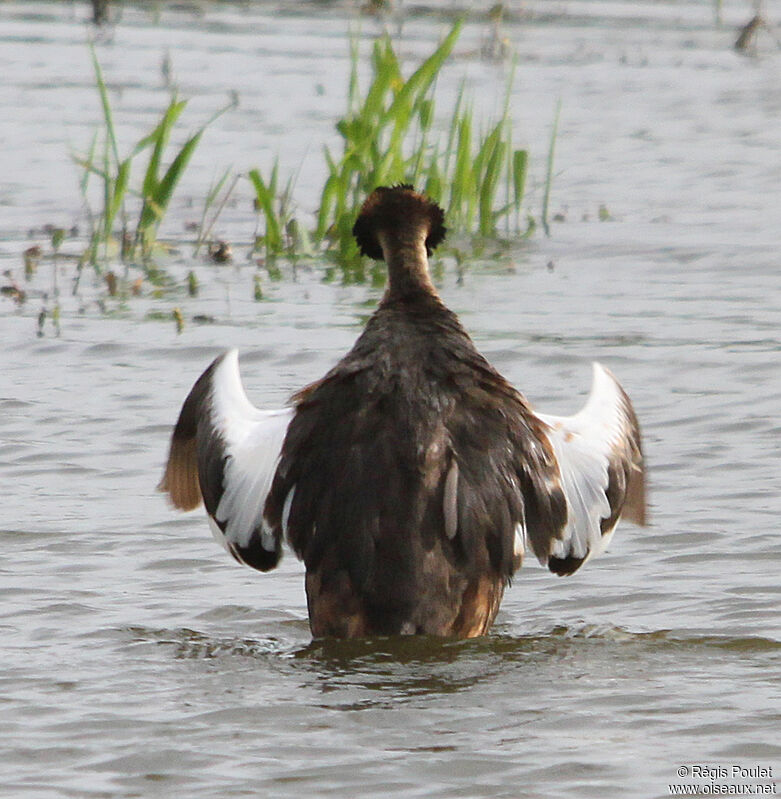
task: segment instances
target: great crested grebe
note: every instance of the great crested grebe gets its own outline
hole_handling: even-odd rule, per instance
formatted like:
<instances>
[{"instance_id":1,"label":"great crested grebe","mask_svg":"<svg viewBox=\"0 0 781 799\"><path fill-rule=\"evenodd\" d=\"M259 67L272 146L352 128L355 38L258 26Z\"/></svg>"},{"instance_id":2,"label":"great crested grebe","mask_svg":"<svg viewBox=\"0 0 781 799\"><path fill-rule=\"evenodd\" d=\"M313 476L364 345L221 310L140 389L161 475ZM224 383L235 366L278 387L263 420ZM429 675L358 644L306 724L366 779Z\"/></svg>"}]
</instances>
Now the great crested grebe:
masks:
<instances>
[{"instance_id":1,"label":"great crested grebe","mask_svg":"<svg viewBox=\"0 0 781 799\"><path fill-rule=\"evenodd\" d=\"M353 230L363 255L386 261L389 281L383 299L350 352L321 379L294 395L288 409L263 411L249 403L241 383L236 349L219 356L198 380L185 401L172 436L168 461L160 486L178 509L189 510L204 502L213 534L236 560L264 572L274 568L281 558L283 539L305 563L308 610L312 635L347 637L414 633L466 637L484 634L493 624L505 587L522 562L525 545L556 575L569 575L606 546L620 517L645 523L644 467L639 428L629 399L610 372L595 363L592 389L584 408L571 418L536 414L525 399L480 354L454 314L441 301L430 279L427 257L444 238L443 210L408 186L376 189L365 201Z\"/></svg>"}]
</instances>

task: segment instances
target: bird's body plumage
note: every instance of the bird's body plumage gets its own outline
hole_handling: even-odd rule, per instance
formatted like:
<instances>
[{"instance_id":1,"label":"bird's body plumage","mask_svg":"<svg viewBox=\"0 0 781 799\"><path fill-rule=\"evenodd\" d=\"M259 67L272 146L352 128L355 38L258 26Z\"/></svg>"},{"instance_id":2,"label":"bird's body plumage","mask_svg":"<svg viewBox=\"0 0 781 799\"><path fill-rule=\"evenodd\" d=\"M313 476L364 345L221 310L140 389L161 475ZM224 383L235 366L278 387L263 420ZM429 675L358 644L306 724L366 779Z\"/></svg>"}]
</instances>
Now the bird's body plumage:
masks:
<instances>
[{"instance_id":1,"label":"bird's body plumage","mask_svg":"<svg viewBox=\"0 0 781 799\"><path fill-rule=\"evenodd\" d=\"M351 351L325 377L294 395L291 408L276 412L257 411L245 398L234 353L218 359L194 386L177 423L163 487L179 507L191 507L197 478L215 533L236 558L264 571L276 565L284 540L304 562L310 624L315 637L422 633L468 637L485 633L493 622L505 588L522 559L524 543L555 572L566 575L577 569L612 531L628 498L638 521L644 504L639 430L627 397L607 371L595 368L595 394L579 416L565 418L537 416L525 400L480 354L456 317L440 300L428 278L426 251L444 235L440 220L422 197L404 188L374 192L355 227L359 243L369 254L381 252L389 267L389 289Z\"/></svg>"},{"instance_id":2,"label":"bird's body plumage","mask_svg":"<svg viewBox=\"0 0 781 799\"><path fill-rule=\"evenodd\" d=\"M543 452L524 452L532 426L522 399L480 355L454 315L435 298L424 294L412 300L384 302L350 353L324 379L299 394L265 510L271 526L280 529L285 498L295 488L287 529L288 542L306 564L310 612L316 634L337 634L343 629L339 606L349 597L356 612L346 623L366 632L395 633L406 631L453 635L477 629L482 633L492 621L505 584L513 572L515 527L523 524L522 465L536 456L539 468L546 469ZM475 604L475 611L461 613L464 598ZM332 589L343 599L337 604L328 595ZM559 507L561 525L567 513ZM552 456L546 467L553 473Z\"/></svg>"}]
</instances>

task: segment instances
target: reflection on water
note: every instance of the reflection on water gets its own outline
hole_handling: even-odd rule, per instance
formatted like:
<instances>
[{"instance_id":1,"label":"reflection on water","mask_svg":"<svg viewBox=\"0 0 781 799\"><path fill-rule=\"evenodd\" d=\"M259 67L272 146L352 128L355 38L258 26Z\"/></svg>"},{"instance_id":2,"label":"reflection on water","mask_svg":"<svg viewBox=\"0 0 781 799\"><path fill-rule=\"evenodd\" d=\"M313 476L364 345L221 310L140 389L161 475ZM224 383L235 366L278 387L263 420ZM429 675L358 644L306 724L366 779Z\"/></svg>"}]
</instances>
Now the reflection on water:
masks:
<instances>
[{"instance_id":1,"label":"reflection on water","mask_svg":"<svg viewBox=\"0 0 781 799\"><path fill-rule=\"evenodd\" d=\"M151 643L165 648L174 659L213 659L222 667L235 658L252 658L260 670L273 670L283 679L293 679L328 696L325 708L345 710L360 710L393 707L411 700L427 699L481 688L481 684L513 679L518 686L526 679L536 679L543 670L548 680L565 671L584 669L583 677L600 672L599 662L644 663L643 668L657 661L713 658L719 651L736 656L769 656L767 663L781 664L781 641L753 636L686 635L669 630L636 633L608 624L580 624L571 626L557 625L547 632L532 635L492 634L482 638L465 640L445 639L427 636L370 638L357 640L316 639L302 646L298 641L271 636L259 638L229 638L182 628L169 630L132 627L126 630L135 645Z\"/></svg>"},{"instance_id":2,"label":"reflection on water","mask_svg":"<svg viewBox=\"0 0 781 799\"><path fill-rule=\"evenodd\" d=\"M429 698L469 690L479 686L482 681L492 678L502 666L502 659L486 657L487 652L460 641L450 641L424 636L412 637L377 638L342 642L327 640L316 641L294 653L294 663L314 675L323 693L340 695L329 699L328 706L346 710L394 706L414 697ZM345 704L340 696L346 693L354 696Z\"/></svg>"},{"instance_id":3,"label":"reflection on water","mask_svg":"<svg viewBox=\"0 0 781 799\"><path fill-rule=\"evenodd\" d=\"M136 643L154 643L171 649L175 658L214 659L229 656L260 658L270 655L278 656L284 649L284 643L274 638L260 640L228 638L215 638L190 629L160 630L133 627L128 629Z\"/></svg>"},{"instance_id":4,"label":"reflection on water","mask_svg":"<svg viewBox=\"0 0 781 799\"><path fill-rule=\"evenodd\" d=\"M573 797L666 796L680 763L780 765L778 679L781 665L781 568L778 398L781 392L778 284L781 87L776 53L750 60L732 53L732 30L713 27L711 4L574 1L555 10L531 1L520 19L507 16L506 33L519 54L511 106L516 129L532 150L531 205L538 208L552 108L563 98L553 203L561 218L552 233L465 261L462 282L449 260L441 264L441 291L491 360L544 412L572 412L584 399L591 359L606 362L629 390L642 420L651 473L652 526L620 529L608 553L569 580L555 578L529 563L507 591L493 634L471 642L410 638L350 642L310 641L301 567L290 555L268 576L237 567L214 545L201 514L175 515L155 490L175 414L195 378L219 350L238 345L248 394L262 407L278 407L292 392L323 374L352 343L379 290L322 283L321 264L300 265L293 278L265 285L268 302L252 300L254 265L239 255L229 268L194 260L186 248L165 260L173 288L124 299L109 298L103 281L83 273L79 298L62 291L62 336L36 338L37 314L51 296L47 264L26 284L21 259L29 228L83 222L70 150L87 146L100 115L78 5L0 3L4 169L0 198L0 267L29 292L25 305L0 295L0 474L5 489L0 517L0 705L0 779L8 796L73 797L199 796ZM158 71L166 49L195 119L205 118L236 88L241 105L209 128L166 223L178 239L220 167L269 164L276 151L313 208L322 177L314 164L345 101L349 7L313 4L280 14L261 5L208 4L197 11L166 4L158 17L130 7L99 50L115 95L121 141L136 141L169 98ZM485 30L476 19L436 89L445 107L464 76L489 111L506 67L477 57ZM256 220L243 183L219 222L221 238L249 242ZM439 21L416 15L401 26L400 53L427 53L441 32ZM189 322L178 337L169 312L181 303ZM738 1L723 3L727 22L745 22ZM70 285L76 261L62 258L61 286ZM197 271L201 295L187 297L186 275ZM189 323L196 314L214 319L208 326ZM367 37L382 23L363 19ZM602 203L613 221L597 222Z\"/></svg>"}]
</instances>

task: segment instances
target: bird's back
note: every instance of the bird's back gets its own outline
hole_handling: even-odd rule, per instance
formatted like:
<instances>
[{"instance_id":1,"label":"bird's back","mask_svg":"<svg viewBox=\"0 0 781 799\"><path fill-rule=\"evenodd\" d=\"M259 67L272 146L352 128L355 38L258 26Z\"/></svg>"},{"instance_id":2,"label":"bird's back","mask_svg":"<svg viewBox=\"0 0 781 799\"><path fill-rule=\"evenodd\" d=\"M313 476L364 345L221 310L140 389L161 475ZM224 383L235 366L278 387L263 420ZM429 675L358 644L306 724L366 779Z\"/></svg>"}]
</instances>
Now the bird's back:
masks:
<instances>
[{"instance_id":1,"label":"bird's back","mask_svg":"<svg viewBox=\"0 0 781 799\"><path fill-rule=\"evenodd\" d=\"M518 397L479 355L454 315L432 296L382 304L351 352L321 381L298 395L295 415L290 425L266 510L267 517L281 523L288 497L288 540L305 562L310 613L316 634L332 634L351 624L368 633L429 632L439 634L458 633L453 625L490 624L512 567L514 526L520 518L518 491L510 485L501 453L507 452L507 409ZM458 619L469 590L480 595L483 611L464 611L469 618ZM484 383L489 380L507 391L487 392ZM468 501L459 508L454 480Z\"/></svg>"}]
</instances>

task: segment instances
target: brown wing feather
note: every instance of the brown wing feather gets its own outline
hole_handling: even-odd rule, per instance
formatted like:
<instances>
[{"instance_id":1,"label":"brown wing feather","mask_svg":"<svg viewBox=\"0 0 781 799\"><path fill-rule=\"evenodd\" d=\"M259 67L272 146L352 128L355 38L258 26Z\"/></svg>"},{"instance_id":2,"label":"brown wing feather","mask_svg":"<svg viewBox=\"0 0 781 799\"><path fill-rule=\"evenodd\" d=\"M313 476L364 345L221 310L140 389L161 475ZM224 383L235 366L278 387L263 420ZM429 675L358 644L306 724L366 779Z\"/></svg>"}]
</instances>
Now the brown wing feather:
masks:
<instances>
[{"instance_id":1,"label":"brown wing feather","mask_svg":"<svg viewBox=\"0 0 781 799\"><path fill-rule=\"evenodd\" d=\"M198 471L198 452L197 435L199 422L207 413L213 373L225 356L219 356L198 379L189 393L183 405L172 434L168 457L163 476L157 488L161 491L167 492L171 502L176 508L187 511L197 508L202 500Z\"/></svg>"}]
</instances>

